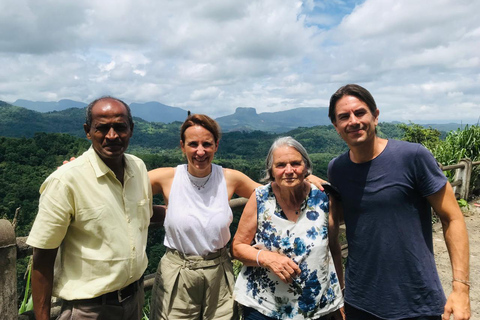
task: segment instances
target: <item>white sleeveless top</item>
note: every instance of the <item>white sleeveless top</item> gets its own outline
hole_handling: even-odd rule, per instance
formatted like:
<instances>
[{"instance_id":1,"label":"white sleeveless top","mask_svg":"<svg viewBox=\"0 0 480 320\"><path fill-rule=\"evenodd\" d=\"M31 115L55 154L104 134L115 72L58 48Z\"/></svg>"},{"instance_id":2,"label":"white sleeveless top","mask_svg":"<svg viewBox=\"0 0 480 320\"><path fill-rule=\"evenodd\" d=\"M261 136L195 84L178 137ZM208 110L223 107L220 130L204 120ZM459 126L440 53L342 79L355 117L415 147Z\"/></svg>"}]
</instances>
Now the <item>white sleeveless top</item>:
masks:
<instances>
[{"instance_id":1,"label":"white sleeveless top","mask_svg":"<svg viewBox=\"0 0 480 320\"><path fill-rule=\"evenodd\" d=\"M187 164L177 166L169 197L169 201L164 225L165 231L164 245L169 248L178 250L186 255L193 255L204 256L210 253L215 252L226 246L231 237L229 227L233 219L232 211L230 207L226 183L222 167L212 163L212 174L202 189L194 186L188 176Z\"/></svg>"}]
</instances>

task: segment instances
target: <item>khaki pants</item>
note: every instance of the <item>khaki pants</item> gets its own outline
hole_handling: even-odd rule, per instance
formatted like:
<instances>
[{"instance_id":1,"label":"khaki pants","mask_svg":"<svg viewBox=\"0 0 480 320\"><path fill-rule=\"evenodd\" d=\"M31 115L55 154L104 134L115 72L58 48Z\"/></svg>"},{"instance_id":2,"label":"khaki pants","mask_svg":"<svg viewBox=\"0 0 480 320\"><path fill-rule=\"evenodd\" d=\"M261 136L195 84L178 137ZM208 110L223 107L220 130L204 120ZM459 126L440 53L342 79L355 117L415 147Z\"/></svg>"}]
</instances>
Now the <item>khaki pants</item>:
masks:
<instances>
[{"instance_id":1,"label":"khaki pants","mask_svg":"<svg viewBox=\"0 0 480 320\"><path fill-rule=\"evenodd\" d=\"M143 316L144 292L143 280L138 285L133 295L132 295L121 302L108 300L99 298L82 300L63 301L62 306L62 310L57 320L141 320Z\"/></svg>"},{"instance_id":2,"label":"khaki pants","mask_svg":"<svg viewBox=\"0 0 480 320\"><path fill-rule=\"evenodd\" d=\"M224 248L218 252L211 254L206 257L192 256L185 256L176 250L168 249L159 264L152 293L150 320L200 319L211 320L225 320L238 319L237 310L233 297L234 274L230 256L228 250Z\"/></svg>"}]
</instances>

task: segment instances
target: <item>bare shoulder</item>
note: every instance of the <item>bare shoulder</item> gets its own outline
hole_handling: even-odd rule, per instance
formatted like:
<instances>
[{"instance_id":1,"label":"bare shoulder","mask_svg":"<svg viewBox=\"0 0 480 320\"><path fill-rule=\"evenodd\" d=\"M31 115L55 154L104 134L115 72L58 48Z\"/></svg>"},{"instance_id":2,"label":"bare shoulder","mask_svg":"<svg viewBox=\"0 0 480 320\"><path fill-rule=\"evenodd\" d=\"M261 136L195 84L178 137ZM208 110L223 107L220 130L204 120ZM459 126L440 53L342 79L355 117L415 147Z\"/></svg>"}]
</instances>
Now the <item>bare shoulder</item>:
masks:
<instances>
[{"instance_id":1,"label":"bare shoulder","mask_svg":"<svg viewBox=\"0 0 480 320\"><path fill-rule=\"evenodd\" d=\"M235 192L238 196L249 198L253 191L257 187L261 185L254 181L243 173L237 170L232 169L224 168L224 174L228 190L229 188L229 194L230 198Z\"/></svg>"},{"instance_id":2,"label":"bare shoulder","mask_svg":"<svg viewBox=\"0 0 480 320\"><path fill-rule=\"evenodd\" d=\"M223 168L224 175L227 182L227 184L236 184L234 185L243 184L253 185L257 185L259 184L255 182L249 177L243 173L235 169Z\"/></svg>"},{"instance_id":3,"label":"bare shoulder","mask_svg":"<svg viewBox=\"0 0 480 320\"><path fill-rule=\"evenodd\" d=\"M168 197L175 173L176 168L170 167L163 168L159 168L149 171L148 173L153 194L163 194L164 198L168 198Z\"/></svg>"},{"instance_id":4,"label":"bare shoulder","mask_svg":"<svg viewBox=\"0 0 480 320\"><path fill-rule=\"evenodd\" d=\"M148 173L151 183L155 183L159 182L160 184L162 180L164 180L173 179L175 172L176 168L172 167L167 167L163 168L160 168L154 169L148 172Z\"/></svg>"},{"instance_id":5,"label":"bare shoulder","mask_svg":"<svg viewBox=\"0 0 480 320\"><path fill-rule=\"evenodd\" d=\"M223 172L226 180L229 181L234 181L242 179L243 177L247 177L248 178L246 175L241 172L237 170L227 168L223 168Z\"/></svg>"}]
</instances>

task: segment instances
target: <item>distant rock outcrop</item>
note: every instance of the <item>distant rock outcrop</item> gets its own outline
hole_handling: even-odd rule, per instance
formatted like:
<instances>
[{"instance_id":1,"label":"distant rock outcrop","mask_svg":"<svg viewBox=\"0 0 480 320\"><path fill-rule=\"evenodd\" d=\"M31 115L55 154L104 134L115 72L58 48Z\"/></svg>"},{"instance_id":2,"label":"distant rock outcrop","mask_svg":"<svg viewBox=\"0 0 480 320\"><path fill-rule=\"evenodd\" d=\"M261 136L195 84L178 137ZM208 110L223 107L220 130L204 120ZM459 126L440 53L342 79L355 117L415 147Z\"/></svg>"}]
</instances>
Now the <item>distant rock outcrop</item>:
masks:
<instances>
[{"instance_id":1,"label":"distant rock outcrop","mask_svg":"<svg viewBox=\"0 0 480 320\"><path fill-rule=\"evenodd\" d=\"M242 108L238 107L234 114L228 116L220 117L216 119L224 131L249 131L256 130L281 133L300 127L310 127L320 125L329 125L330 121L328 117L328 108L297 108L289 110L277 112L268 112L257 114L256 108Z\"/></svg>"}]
</instances>

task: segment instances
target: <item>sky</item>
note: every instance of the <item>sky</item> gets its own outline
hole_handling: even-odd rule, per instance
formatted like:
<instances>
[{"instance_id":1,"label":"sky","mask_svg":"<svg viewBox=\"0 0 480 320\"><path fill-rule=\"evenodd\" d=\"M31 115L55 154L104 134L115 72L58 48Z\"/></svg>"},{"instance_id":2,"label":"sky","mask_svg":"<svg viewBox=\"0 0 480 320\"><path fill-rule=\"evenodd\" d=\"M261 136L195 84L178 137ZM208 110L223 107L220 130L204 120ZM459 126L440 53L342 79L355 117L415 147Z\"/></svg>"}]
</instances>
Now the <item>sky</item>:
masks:
<instances>
[{"instance_id":1,"label":"sky","mask_svg":"<svg viewBox=\"0 0 480 320\"><path fill-rule=\"evenodd\" d=\"M254 107L259 112L272 112L301 107L328 107L330 96L340 87L349 83L361 84L373 94L380 112L380 121L397 121L421 123L440 123L449 122L478 123L480 114L480 0L372 0L359 1L343 0L304 1L284 0L76 0L0 0L0 100L11 102L20 99L39 101L54 101L70 99L87 103L102 95L110 95L124 99L127 103L155 101L216 117L232 114L237 107Z\"/></svg>"}]
</instances>

